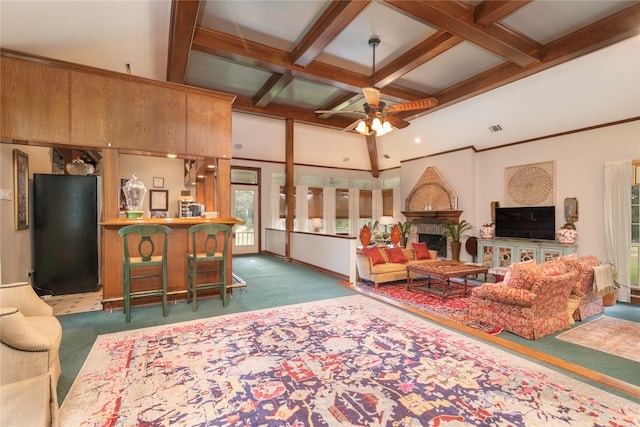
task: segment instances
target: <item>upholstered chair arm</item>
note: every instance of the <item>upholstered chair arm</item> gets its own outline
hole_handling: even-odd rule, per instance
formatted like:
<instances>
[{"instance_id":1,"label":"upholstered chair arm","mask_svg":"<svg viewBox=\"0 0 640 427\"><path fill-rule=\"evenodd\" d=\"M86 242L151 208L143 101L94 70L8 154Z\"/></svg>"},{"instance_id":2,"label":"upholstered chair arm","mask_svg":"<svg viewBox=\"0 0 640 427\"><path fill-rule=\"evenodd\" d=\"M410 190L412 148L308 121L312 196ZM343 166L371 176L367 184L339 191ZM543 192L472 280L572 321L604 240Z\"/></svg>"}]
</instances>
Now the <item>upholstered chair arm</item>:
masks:
<instances>
[{"instance_id":1,"label":"upholstered chair arm","mask_svg":"<svg viewBox=\"0 0 640 427\"><path fill-rule=\"evenodd\" d=\"M483 298L501 303L523 307L529 307L533 305L536 300L536 294L529 290L505 286L501 283L486 283L472 290L472 295L479 298Z\"/></svg>"},{"instance_id":2,"label":"upholstered chair arm","mask_svg":"<svg viewBox=\"0 0 640 427\"><path fill-rule=\"evenodd\" d=\"M360 277L368 280L371 278L371 272L373 267L372 262L370 257L358 254L356 256L356 261L357 265L358 273Z\"/></svg>"},{"instance_id":3,"label":"upholstered chair arm","mask_svg":"<svg viewBox=\"0 0 640 427\"><path fill-rule=\"evenodd\" d=\"M49 369L49 353L51 346L49 339L35 330L19 310L15 308L1 308L0 313L0 357L3 361L0 365L0 384L7 384L48 373Z\"/></svg>"},{"instance_id":4,"label":"upholstered chair arm","mask_svg":"<svg viewBox=\"0 0 640 427\"><path fill-rule=\"evenodd\" d=\"M24 316L53 316L53 309L38 296L29 283L25 282L15 282L17 283L4 284L0 285L0 308L9 307L16 307L22 312Z\"/></svg>"}]
</instances>

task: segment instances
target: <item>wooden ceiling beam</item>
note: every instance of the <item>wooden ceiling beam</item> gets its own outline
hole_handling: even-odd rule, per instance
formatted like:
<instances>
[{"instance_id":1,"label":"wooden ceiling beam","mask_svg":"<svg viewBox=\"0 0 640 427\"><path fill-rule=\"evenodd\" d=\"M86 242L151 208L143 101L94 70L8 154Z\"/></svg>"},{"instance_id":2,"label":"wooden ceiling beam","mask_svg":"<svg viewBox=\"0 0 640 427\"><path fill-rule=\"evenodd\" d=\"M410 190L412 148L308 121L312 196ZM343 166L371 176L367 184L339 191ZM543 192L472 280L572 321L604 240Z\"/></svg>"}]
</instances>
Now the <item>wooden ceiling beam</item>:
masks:
<instances>
[{"instance_id":1,"label":"wooden ceiling beam","mask_svg":"<svg viewBox=\"0 0 640 427\"><path fill-rule=\"evenodd\" d=\"M473 9L467 10L456 2L424 0L419 1L415 0L385 0L385 2L426 23L435 26L455 35L459 36L472 43L503 57L507 60L523 67L527 67L540 62L540 53L535 45L529 46L523 49L520 45L527 44L529 39L519 39L519 46L514 45L501 36L501 30L496 28L491 31L486 31L484 27L474 22Z\"/></svg>"},{"instance_id":2,"label":"wooden ceiling beam","mask_svg":"<svg viewBox=\"0 0 640 427\"><path fill-rule=\"evenodd\" d=\"M378 154L376 136L375 138L375 132L365 136L366 137L367 147L371 165L371 173L374 178L379 177L379 169Z\"/></svg>"},{"instance_id":3,"label":"wooden ceiling beam","mask_svg":"<svg viewBox=\"0 0 640 427\"><path fill-rule=\"evenodd\" d=\"M439 100L438 106L427 111L432 112L465 100L499 87L545 70L629 38L640 34L640 2L630 7L588 26L549 43L543 47L545 53L543 62L539 64L525 68L507 62L445 89L433 95ZM395 115L404 118L415 118L426 114L426 112L416 114L402 112Z\"/></svg>"},{"instance_id":4,"label":"wooden ceiling beam","mask_svg":"<svg viewBox=\"0 0 640 427\"><path fill-rule=\"evenodd\" d=\"M208 54L224 58L243 65L306 80L331 86L354 93L360 93L362 88L370 85L370 77L350 70L315 61L305 68L289 63L288 52L221 32L197 26L193 42L192 49ZM393 85L388 85L380 91L394 98L406 100L414 100L427 97L431 95Z\"/></svg>"},{"instance_id":5,"label":"wooden ceiling beam","mask_svg":"<svg viewBox=\"0 0 640 427\"><path fill-rule=\"evenodd\" d=\"M264 108L271 103L274 98L293 80L293 76L286 76L281 74L275 73L262 87L253 98L254 105L259 108Z\"/></svg>"},{"instance_id":6,"label":"wooden ceiling beam","mask_svg":"<svg viewBox=\"0 0 640 427\"><path fill-rule=\"evenodd\" d=\"M289 55L289 59L290 63L302 67L306 67L319 56L329 43L345 29L358 14L368 6L371 0L361 1L348 1L334 0L327 8L320 18L317 20Z\"/></svg>"},{"instance_id":7,"label":"wooden ceiling beam","mask_svg":"<svg viewBox=\"0 0 640 427\"><path fill-rule=\"evenodd\" d=\"M509 0L505 1L499 0L493 0L489 1L487 0L478 4L474 9L474 21L478 24L486 27L495 23L531 2L533 0Z\"/></svg>"},{"instance_id":8,"label":"wooden ceiling beam","mask_svg":"<svg viewBox=\"0 0 640 427\"><path fill-rule=\"evenodd\" d=\"M169 38L167 70L167 81L182 84L184 83L188 59L194 32L196 25L200 1L198 0L182 0L184 1L173 0L171 6L170 31Z\"/></svg>"}]
</instances>

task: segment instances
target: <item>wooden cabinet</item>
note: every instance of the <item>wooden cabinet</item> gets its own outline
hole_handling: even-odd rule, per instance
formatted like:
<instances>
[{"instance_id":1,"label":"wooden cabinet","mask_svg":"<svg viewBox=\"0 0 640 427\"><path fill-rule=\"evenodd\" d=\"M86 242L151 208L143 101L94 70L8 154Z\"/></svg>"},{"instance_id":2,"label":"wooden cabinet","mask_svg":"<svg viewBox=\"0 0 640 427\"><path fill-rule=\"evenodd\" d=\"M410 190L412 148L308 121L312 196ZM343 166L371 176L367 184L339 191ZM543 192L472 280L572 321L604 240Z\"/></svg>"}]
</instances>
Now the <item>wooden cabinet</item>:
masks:
<instances>
[{"instance_id":1,"label":"wooden cabinet","mask_svg":"<svg viewBox=\"0 0 640 427\"><path fill-rule=\"evenodd\" d=\"M85 145L102 147L109 146L113 148L135 148L139 150L173 153L186 153L186 94L181 91L83 72L72 71L70 91L71 103L71 143L75 145Z\"/></svg>"},{"instance_id":2,"label":"wooden cabinet","mask_svg":"<svg viewBox=\"0 0 640 427\"><path fill-rule=\"evenodd\" d=\"M231 105L235 96L178 84L151 80L143 78L25 54L2 48L1 77L1 139L85 147L124 149L139 152L183 155L188 158L231 158Z\"/></svg>"},{"instance_id":3,"label":"wooden cabinet","mask_svg":"<svg viewBox=\"0 0 640 427\"><path fill-rule=\"evenodd\" d=\"M10 58L2 57L0 65L1 87L1 131L2 139L15 139L33 141L44 141L54 143L67 143L69 139L69 71L64 69L49 67L41 64L14 60Z\"/></svg>"},{"instance_id":4,"label":"wooden cabinet","mask_svg":"<svg viewBox=\"0 0 640 427\"><path fill-rule=\"evenodd\" d=\"M496 238L494 239L478 239L478 252L480 256L482 264L488 267L507 267L515 262L522 262L535 259L537 263L542 263L561 256L576 253L578 248L577 245L564 245L550 241L535 241Z\"/></svg>"}]
</instances>

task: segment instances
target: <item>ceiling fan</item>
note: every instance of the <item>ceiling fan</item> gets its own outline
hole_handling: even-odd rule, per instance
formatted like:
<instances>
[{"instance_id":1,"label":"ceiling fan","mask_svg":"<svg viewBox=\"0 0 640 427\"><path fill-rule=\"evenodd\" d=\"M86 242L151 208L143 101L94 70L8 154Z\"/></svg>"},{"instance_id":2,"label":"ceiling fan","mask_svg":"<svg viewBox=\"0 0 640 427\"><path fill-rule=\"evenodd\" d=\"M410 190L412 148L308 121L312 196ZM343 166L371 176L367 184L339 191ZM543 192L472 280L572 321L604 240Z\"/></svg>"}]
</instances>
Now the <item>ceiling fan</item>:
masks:
<instances>
[{"instance_id":1,"label":"ceiling fan","mask_svg":"<svg viewBox=\"0 0 640 427\"><path fill-rule=\"evenodd\" d=\"M410 123L404 119L388 114L403 111L419 110L435 107L438 102L434 97L426 98L399 104L392 105L387 107L385 103L380 101L380 90L375 87L375 49L380 43L380 37L373 35L368 41L369 46L373 48L372 86L361 88L366 101L363 105L363 110L318 110L314 113L363 113L364 117L359 119L344 129L346 131L355 130L364 135L370 135L381 136L391 131L393 127L402 128L407 127Z\"/></svg>"}]
</instances>

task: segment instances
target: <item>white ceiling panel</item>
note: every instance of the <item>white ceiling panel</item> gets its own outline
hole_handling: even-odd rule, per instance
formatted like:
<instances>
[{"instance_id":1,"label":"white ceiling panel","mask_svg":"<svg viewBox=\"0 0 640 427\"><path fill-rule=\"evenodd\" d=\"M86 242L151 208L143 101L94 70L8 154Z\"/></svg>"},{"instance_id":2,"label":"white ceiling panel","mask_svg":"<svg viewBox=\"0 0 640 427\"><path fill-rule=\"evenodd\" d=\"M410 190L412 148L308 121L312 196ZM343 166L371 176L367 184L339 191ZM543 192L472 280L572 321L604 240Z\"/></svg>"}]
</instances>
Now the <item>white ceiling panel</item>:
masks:
<instances>
[{"instance_id":1,"label":"white ceiling panel","mask_svg":"<svg viewBox=\"0 0 640 427\"><path fill-rule=\"evenodd\" d=\"M503 22L540 43L545 44L570 33L596 21L602 16L610 15L632 5L635 1L620 1L614 0L602 1L548 0L540 1L533 1L504 19Z\"/></svg>"},{"instance_id":2,"label":"white ceiling panel","mask_svg":"<svg viewBox=\"0 0 640 427\"><path fill-rule=\"evenodd\" d=\"M206 55L196 52L192 52L188 63L185 84L206 88L228 93L233 93L245 97L252 97L255 92L259 90L266 81L270 78L271 74L262 70L250 67L238 65L231 62Z\"/></svg>"},{"instance_id":3,"label":"white ceiling panel","mask_svg":"<svg viewBox=\"0 0 640 427\"><path fill-rule=\"evenodd\" d=\"M199 22L202 26L235 35L239 37L287 51L293 48L299 37L323 11L330 2L326 1L305 0L301 1L266 1L262 0L254 1L243 0L227 1L216 0L203 2L199 14Z\"/></svg>"},{"instance_id":4,"label":"white ceiling panel","mask_svg":"<svg viewBox=\"0 0 640 427\"><path fill-rule=\"evenodd\" d=\"M373 2L356 17L339 36L334 39L317 59L318 61L344 68L363 74L371 74L373 49L369 46L368 41L372 35L376 35L382 40L376 48L376 68L382 67L401 52L412 47L435 32L432 28L400 13L382 3Z\"/></svg>"},{"instance_id":5,"label":"white ceiling panel","mask_svg":"<svg viewBox=\"0 0 640 427\"><path fill-rule=\"evenodd\" d=\"M487 70L504 62L504 59L488 51L478 47L468 42L463 42L403 76L397 80L399 84L410 87L414 87L428 93L433 93Z\"/></svg>"}]
</instances>

